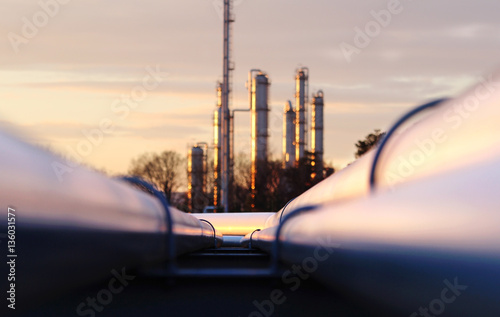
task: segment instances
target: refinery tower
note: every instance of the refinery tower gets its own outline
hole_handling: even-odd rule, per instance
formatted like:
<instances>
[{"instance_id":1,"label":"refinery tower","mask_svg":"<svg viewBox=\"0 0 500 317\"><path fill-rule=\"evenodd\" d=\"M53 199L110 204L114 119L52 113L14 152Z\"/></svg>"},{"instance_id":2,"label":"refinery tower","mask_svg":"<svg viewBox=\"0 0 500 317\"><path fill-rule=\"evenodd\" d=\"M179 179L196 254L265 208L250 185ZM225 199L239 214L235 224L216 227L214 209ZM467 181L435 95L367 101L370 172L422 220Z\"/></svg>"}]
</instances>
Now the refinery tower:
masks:
<instances>
[{"instance_id":1,"label":"refinery tower","mask_svg":"<svg viewBox=\"0 0 500 317\"><path fill-rule=\"evenodd\" d=\"M268 104L269 88L269 77L264 73L260 71L252 78L251 84L249 88L250 92L251 108L251 179L252 201L252 208L259 208L259 203L256 197L259 191L265 189L266 177L266 172L268 156L268 124L269 108Z\"/></svg>"},{"instance_id":2,"label":"refinery tower","mask_svg":"<svg viewBox=\"0 0 500 317\"><path fill-rule=\"evenodd\" d=\"M323 170L323 151L324 135L323 133L324 115L323 111L324 107L323 92L324 91L320 90L313 95L311 106L311 147L312 159L314 163L314 175L312 178L318 177L322 178Z\"/></svg>"},{"instance_id":3,"label":"refinery tower","mask_svg":"<svg viewBox=\"0 0 500 317\"><path fill-rule=\"evenodd\" d=\"M208 143L200 142L191 148L188 152L188 168L187 166L188 174L188 208L193 212L201 212L207 204L205 195L206 191L206 175L207 161Z\"/></svg>"},{"instance_id":4,"label":"refinery tower","mask_svg":"<svg viewBox=\"0 0 500 317\"><path fill-rule=\"evenodd\" d=\"M297 167L300 161L306 158L306 154L309 153L309 158L314 168L314 172L311 178L321 177L323 173L323 145L324 136L323 131L324 117L323 113L324 103L324 94L321 90L314 94L312 100L310 107L310 147L308 152L307 136L308 126L308 112L309 68L303 67L296 70L295 81L296 90L295 95L295 110L290 100L286 102L283 115L283 168Z\"/></svg>"}]
</instances>

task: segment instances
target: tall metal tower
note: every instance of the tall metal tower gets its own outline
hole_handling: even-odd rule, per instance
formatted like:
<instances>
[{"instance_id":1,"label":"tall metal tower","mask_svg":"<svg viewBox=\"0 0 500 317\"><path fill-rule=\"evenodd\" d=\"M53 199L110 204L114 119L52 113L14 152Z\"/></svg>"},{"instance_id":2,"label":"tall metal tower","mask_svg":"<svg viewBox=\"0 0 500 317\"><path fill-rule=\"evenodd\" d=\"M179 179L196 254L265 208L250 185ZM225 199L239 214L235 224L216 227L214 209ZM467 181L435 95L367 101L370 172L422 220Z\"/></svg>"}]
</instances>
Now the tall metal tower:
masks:
<instances>
[{"instance_id":1,"label":"tall metal tower","mask_svg":"<svg viewBox=\"0 0 500 317\"><path fill-rule=\"evenodd\" d=\"M296 119L295 123L296 129L295 140L296 152L295 157L297 164L304 156L306 141L306 116L308 92L308 85L309 69L304 67L298 69L296 75Z\"/></svg>"},{"instance_id":2,"label":"tall metal tower","mask_svg":"<svg viewBox=\"0 0 500 317\"><path fill-rule=\"evenodd\" d=\"M219 82L217 85L217 106L214 112L213 122L214 130L213 141L214 151L213 153L214 157L213 176L214 180L213 185L213 206L220 206L221 173L221 164L222 166L221 157L222 128L221 124L222 118L221 106L222 108L222 83Z\"/></svg>"},{"instance_id":3,"label":"tall metal tower","mask_svg":"<svg viewBox=\"0 0 500 317\"><path fill-rule=\"evenodd\" d=\"M188 155L188 208L193 212L201 212L204 205L204 200L206 177L206 152L198 144L189 150Z\"/></svg>"},{"instance_id":4,"label":"tall metal tower","mask_svg":"<svg viewBox=\"0 0 500 317\"><path fill-rule=\"evenodd\" d=\"M315 177L320 177L322 180L323 170L323 150L324 140L323 128L324 122L324 94L322 90L320 90L313 95L311 106L311 151L314 156L315 167L314 165Z\"/></svg>"},{"instance_id":5,"label":"tall metal tower","mask_svg":"<svg viewBox=\"0 0 500 317\"><path fill-rule=\"evenodd\" d=\"M230 128L231 122L229 106L230 84L230 72L234 69L231 65L230 56L231 38L230 36L231 24L234 20L231 15L231 0L224 0L224 15L223 38L224 42L223 47L223 71L222 94L222 106L221 104L222 119L221 126L222 124L221 161L221 202L224 207L224 212L229 212L229 191L231 179L231 162L230 147L231 143L230 136Z\"/></svg>"},{"instance_id":6,"label":"tall metal tower","mask_svg":"<svg viewBox=\"0 0 500 317\"><path fill-rule=\"evenodd\" d=\"M295 154L296 154L295 143L295 113L293 109L292 103L289 99L286 104L284 109L283 136L283 168L287 168L294 167L296 163Z\"/></svg>"},{"instance_id":7,"label":"tall metal tower","mask_svg":"<svg viewBox=\"0 0 500 317\"><path fill-rule=\"evenodd\" d=\"M265 179L264 170L267 164L268 144L268 124L269 108L268 104L269 78L265 73L259 72L253 79L250 86L251 96L251 185L253 202L252 203L252 208L255 208L255 193L261 193L264 189L263 179Z\"/></svg>"}]
</instances>

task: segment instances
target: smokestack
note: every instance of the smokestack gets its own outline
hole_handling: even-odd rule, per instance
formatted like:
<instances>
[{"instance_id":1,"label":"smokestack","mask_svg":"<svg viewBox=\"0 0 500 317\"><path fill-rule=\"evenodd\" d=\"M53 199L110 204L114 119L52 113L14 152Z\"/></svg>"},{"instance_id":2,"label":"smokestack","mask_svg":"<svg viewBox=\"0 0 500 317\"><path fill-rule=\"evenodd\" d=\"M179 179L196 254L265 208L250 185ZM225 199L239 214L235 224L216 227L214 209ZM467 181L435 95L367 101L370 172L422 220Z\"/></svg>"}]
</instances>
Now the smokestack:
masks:
<instances>
[{"instance_id":1,"label":"smokestack","mask_svg":"<svg viewBox=\"0 0 500 317\"><path fill-rule=\"evenodd\" d=\"M287 101L284 109L283 122L283 167L285 168L294 167L296 161L295 156L296 152L295 145L295 113L291 101Z\"/></svg>"},{"instance_id":2,"label":"smokestack","mask_svg":"<svg viewBox=\"0 0 500 317\"><path fill-rule=\"evenodd\" d=\"M268 105L268 97L269 81L268 76L264 73L260 72L252 79L251 92L251 161L251 172L252 178L251 182L252 196L254 197L255 193L262 189L261 179L265 176L262 170L267 165L268 143L268 114L269 110Z\"/></svg>"},{"instance_id":3,"label":"smokestack","mask_svg":"<svg viewBox=\"0 0 500 317\"><path fill-rule=\"evenodd\" d=\"M307 102L308 88L308 80L309 72L308 68L301 68L297 70L296 79L296 115L295 128L296 126L295 141L296 151L295 158L298 163L304 156L305 149L306 113Z\"/></svg>"},{"instance_id":4,"label":"smokestack","mask_svg":"<svg viewBox=\"0 0 500 317\"><path fill-rule=\"evenodd\" d=\"M315 166L315 174L321 177L323 173L323 130L324 114L323 116L324 104L323 91L319 90L316 94L313 95L311 106L311 151L314 157Z\"/></svg>"}]
</instances>

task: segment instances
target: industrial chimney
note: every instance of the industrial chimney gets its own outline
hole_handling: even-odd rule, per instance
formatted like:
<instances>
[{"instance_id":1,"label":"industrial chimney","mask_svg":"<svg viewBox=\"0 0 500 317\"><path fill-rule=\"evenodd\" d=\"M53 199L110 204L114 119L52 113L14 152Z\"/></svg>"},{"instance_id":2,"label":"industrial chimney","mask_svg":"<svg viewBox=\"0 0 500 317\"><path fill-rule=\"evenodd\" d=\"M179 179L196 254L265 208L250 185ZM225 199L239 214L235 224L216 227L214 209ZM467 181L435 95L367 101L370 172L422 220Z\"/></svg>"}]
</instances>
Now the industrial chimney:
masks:
<instances>
[{"instance_id":1,"label":"industrial chimney","mask_svg":"<svg viewBox=\"0 0 500 317\"><path fill-rule=\"evenodd\" d=\"M323 91L319 90L316 94L313 95L311 106L311 151L313 156L315 175L317 177L322 177L323 171L323 130L324 114L323 116L324 104Z\"/></svg>"},{"instance_id":2,"label":"industrial chimney","mask_svg":"<svg viewBox=\"0 0 500 317\"><path fill-rule=\"evenodd\" d=\"M296 151L295 158L298 163L304 156L305 149L306 113L308 90L308 82L309 72L308 68L303 68L297 69L296 78L296 118L295 125L296 129L295 136L295 143Z\"/></svg>"},{"instance_id":3,"label":"industrial chimney","mask_svg":"<svg viewBox=\"0 0 500 317\"><path fill-rule=\"evenodd\" d=\"M295 156L296 152L295 145L295 113L291 101L287 101L284 109L283 122L283 167L286 168L294 167L296 161Z\"/></svg>"}]
</instances>

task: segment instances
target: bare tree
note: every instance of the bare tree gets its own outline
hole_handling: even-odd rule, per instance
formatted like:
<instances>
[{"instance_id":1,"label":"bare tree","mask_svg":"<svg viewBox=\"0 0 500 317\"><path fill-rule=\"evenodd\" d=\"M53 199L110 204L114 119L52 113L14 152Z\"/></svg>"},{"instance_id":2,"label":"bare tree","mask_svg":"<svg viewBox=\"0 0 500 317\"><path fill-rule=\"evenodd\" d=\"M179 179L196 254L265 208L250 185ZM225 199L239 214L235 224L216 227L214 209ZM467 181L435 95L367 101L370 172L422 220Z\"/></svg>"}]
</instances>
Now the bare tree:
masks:
<instances>
[{"instance_id":1,"label":"bare tree","mask_svg":"<svg viewBox=\"0 0 500 317\"><path fill-rule=\"evenodd\" d=\"M251 185L251 163L249 155L241 152L236 154L234 158L233 175L233 185L230 194L232 198L232 204L230 207L231 210L236 211L249 211L251 202L251 193L250 189Z\"/></svg>"},{"instance_id":2,"label":"bare tree","mask_svg":"<svg viewBox=\"0 0 500 317\"><path fill-rule=\"evenodd\" d=\"M322 174L312 178L311 174L316 170L312 163L312 153L306 151L306 157L302 159L298 167L294 167L283 169L281 159L275 160L271 159L257 163L259 172L257 176L255 189L251 190L251 164L249 156L243 153L236 155L234 162L234 181L231 211L276 211L283 207L289 200L301 194L308 189L334 172L334 169L325 165Z\"/></svg>"},{"instance_id":3,"label":"bare tree","mask_svg":"<svg viewBox=\"0 0 500 317\"><path fill-rule=\"evenodd\" d=\"M174 151L165 151L159 154L155 153L145 153L132 160L129 170L129 174L143 178L155 185L164 192L168 201L172 203L172 193L179 189L182 184L181 174L185 171L181 168L184 167L184 158L178 153Z\"/></svg>"}]
</instances>

